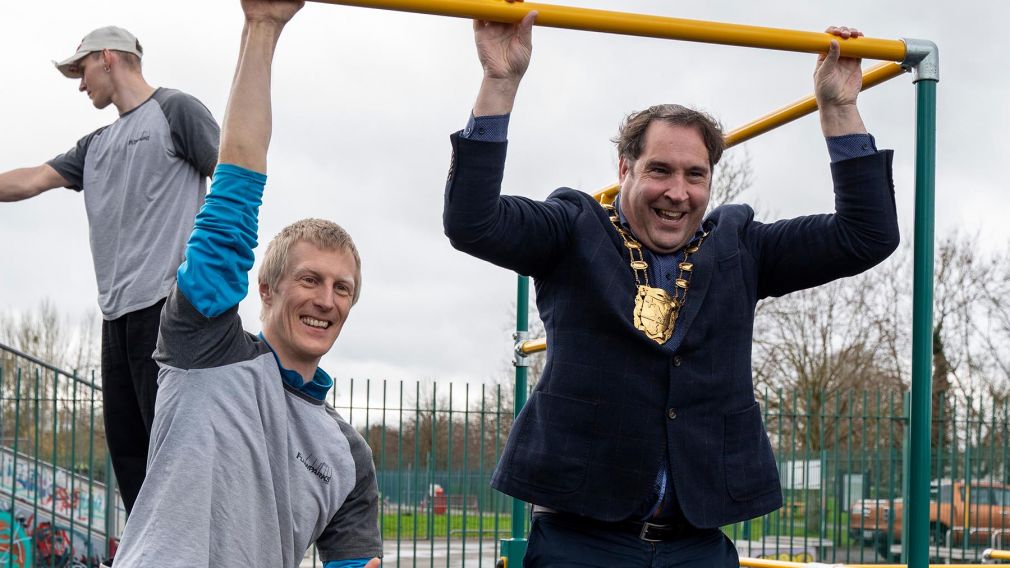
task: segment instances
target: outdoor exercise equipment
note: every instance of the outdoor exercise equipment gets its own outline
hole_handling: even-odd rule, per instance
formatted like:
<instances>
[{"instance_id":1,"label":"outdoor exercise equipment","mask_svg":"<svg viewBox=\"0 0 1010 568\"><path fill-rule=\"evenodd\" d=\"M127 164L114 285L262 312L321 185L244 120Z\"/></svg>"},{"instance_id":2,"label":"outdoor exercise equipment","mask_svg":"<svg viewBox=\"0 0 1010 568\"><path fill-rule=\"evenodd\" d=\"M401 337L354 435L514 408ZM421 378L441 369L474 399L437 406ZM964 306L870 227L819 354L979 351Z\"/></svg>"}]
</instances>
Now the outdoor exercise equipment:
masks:
<instances>
[{"instance_id":1,"label":"outdoor exercise equipment","mask_svg":"<svg viewBox=\"0 0 1010 568\"><path fill-rule=\"evenodd\" d=\"M842 56L884 60L900 64L880 68L879 82L898 75L900 69L913 71L916 88L916 134L913 286L912 379L909 456L904 460L906 479L910 480L903 500L907 505L903 557L911 568L928 567L928 525L931 411L931 338L933 291L936 85L939 80L939 52L931 41L911 39L892 40L861 37L839 41ZM534 3L499 0L313 0L326 3L514 23L533 10L538 11L536 25L543 26L766 49L824 54L835 36L822 33L702 21ZM519 412L526 400L528 354L534 351L528 343L529 278L519 276L517 298L515 413ZM735 144L813 111L810 97L732 132L740 139L727 139ZM517 501L513 505L512 539L502 540L502 553L506 562L519 567L525 549L524 504Z\"/></svg>"}]
</instances>

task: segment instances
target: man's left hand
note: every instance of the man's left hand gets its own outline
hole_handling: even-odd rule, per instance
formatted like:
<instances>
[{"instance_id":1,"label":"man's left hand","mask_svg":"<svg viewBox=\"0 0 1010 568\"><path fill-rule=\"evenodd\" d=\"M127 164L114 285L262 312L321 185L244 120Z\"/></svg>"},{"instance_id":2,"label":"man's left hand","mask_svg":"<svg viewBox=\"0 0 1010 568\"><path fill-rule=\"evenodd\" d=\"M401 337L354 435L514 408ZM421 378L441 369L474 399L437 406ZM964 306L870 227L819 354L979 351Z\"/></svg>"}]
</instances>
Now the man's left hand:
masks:
<instances>
[{"instance_id":1,"label":"man's left hand","mask_svg":"<svg viewBox=\"0 0 1010 568\"><path fill-rule=\"evenodd\" d=\"M854 133L866 132L856 105L857 97L862 87L862 79L861 58L841 57L839 40L831 40L828 53L819 55L815 66L814 79L815 94L820 112L822 128L825 136L836 136ZM846 40L851 41L863 36L862 32L854 28L830 26L825 32Z\"/></svg>"},{"instance_id":2,"label":"man's left hand","mask_svg":"<svg viewBox=\"0 0 1010 568\"><path fill-rule=\"evenodd\" d=\"M855 105L857 96L862 86L861 58L840 57L840 46L838 40L832 40L828 54L819 54L814 72L815 88L815 93L820 107L835 105ZM830 26L825 32L845 39L862 37L863 33L854 28Z\"/></svg>"}]
</instances>

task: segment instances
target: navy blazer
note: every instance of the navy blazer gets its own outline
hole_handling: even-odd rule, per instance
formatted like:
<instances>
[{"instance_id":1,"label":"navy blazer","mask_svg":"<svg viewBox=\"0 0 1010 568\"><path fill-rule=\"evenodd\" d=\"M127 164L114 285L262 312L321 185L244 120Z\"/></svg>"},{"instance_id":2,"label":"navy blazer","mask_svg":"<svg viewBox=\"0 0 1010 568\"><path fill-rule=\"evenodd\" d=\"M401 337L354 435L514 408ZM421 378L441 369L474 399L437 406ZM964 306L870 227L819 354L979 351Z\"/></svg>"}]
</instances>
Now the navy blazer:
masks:
<instances>
[{"instance_id":1,"label":"navy blazer","mask_svg":"<svg viewBox=\"0 0 1010 568\"><path fill-rule=\"evenodd\" d=\"M444 228L456 249L535 278L537 304L549 339L546 366L529 401L516 420L492 480L495 489L531 503L607 521L631 519L655 494L658 471L666 464L684 516L694 527L713 528L759 516L781 507L782 499L778 473L752 385L751 356L754 313L756 301L860 273L882 261L898 246L898 236L889 151L832 164L836 212L764 224L753 219L753 209L744 205L722 205L707 216L712 231L692 260L696 268L678 324L686 329L680 346L659 345L635 328L632 317L636 286L623 243L602 208L587 194L563 187L542 201L500 195L507 144L473 141L452 135L454 153L445 195Z\"/></svg>"}]
</instances>

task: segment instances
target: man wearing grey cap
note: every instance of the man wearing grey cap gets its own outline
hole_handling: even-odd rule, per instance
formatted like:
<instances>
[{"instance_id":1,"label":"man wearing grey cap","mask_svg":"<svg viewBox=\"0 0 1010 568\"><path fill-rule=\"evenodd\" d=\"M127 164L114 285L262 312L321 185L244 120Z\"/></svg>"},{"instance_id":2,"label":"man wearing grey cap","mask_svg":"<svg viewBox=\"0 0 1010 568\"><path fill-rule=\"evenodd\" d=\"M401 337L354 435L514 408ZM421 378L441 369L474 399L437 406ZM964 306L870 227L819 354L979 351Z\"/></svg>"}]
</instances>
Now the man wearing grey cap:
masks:
<instances>
[{"instance_id":1,"label":"man wearing grey cap","mask_svg":"<svg viewBox=\"0 0 1010 568\"><path fill-rule=\"evenodd\" d=\"M157 340L159 315L183 257L183 249L206 191L206 180L216 165L220 130L210 112L196 99L180 91L150 86L141 73L142 48L136 37L122 28L108 26L87 34L72 56L55 65L68 78L79 79L79 90L86 93L98 110L114 105L120 115L116 121L81 138L70 150L41 165L0 173L0 202L20 201L61 186L83 193L89 223L91 247L103 315L102 344L102 383L107 443L125 507L130 512L144 479L157 387L157 366L151 357Z\"/></svg>"}]
</instances>

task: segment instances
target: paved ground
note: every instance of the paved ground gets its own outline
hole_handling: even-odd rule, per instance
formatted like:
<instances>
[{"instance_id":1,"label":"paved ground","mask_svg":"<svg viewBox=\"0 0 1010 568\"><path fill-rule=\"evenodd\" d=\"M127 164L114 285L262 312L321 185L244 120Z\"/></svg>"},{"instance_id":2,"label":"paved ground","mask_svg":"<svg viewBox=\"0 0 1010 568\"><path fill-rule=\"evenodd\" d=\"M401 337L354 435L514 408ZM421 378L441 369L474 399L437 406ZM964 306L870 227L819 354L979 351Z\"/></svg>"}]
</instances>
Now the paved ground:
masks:
<instances>
[{"instance_id":1,"label":"paved ground","mask_svg":"<svg viewBox=\"0 0 1010 568\"><path fill-rule=\"evenodd\" d=\"M465 550L462 540L417 541L415 550L415 541L401 541L398 549L396 541L385 543L383 568L493 568L497 559L495 543L492 539L485 538L482 549L478 548L477 539L467 540ZM855 546L849 549L837 548L820 561L829 562L841 562L874 564L883 562L872 548L864 548ZM301 565L301 568L322 568L322 563L318 561L314 564L310 555ZM756 549L753 555L758 556Z\"/></svg>"},{"instance_id":2,"label":"paved ground","mask_svg":"<svg viewBox=\"0 0 1010 568\"><path fill-rule=\"evenodd\" d=\"M482 548L476 538L469 538L464 545L463 540L453 540L447 541L443 539L432 541L425 540L416 542L404 540L398 544L395 540L384 543L384 551L383 568L464 568L493 568L497 559L496 541L485 537ZM300 568L322 568L322 563L317 561L314 565L310 554L302 564Z\"/></svg>"}]
</instances>

